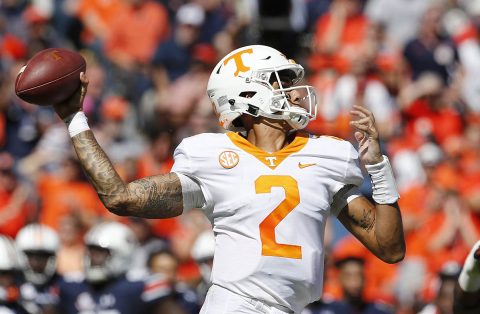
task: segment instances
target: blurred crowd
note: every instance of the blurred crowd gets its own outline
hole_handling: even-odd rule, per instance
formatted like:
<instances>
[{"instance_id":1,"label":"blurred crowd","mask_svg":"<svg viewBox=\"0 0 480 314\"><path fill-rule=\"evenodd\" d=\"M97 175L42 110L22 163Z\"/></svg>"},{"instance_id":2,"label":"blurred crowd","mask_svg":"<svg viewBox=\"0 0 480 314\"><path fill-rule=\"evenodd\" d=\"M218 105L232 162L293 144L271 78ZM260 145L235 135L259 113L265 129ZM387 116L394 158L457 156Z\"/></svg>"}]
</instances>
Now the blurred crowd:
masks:
<instances>
[{"instance_id":1,"label":"blurred crowd","mask_svg":"<svg viewBox=\"0 0 480 314\"><path fill-rule=\"evenodd\" d=\"M114 221L130 228L139 244L128 269L164 274L174 282L188 288L200 305L208 283L208 265L195 260L194 255L210 257L210 224L199 210L193 210L177 218L162 220L147 220L118 217L108 213L87 181L77 162L64 126L49 106L36 106L23 102L14 94L14 83L19 70L32 55L45 48L62 47L79 51L87 61L87 75L90 81L84 109L94 133L124 180L131 181L141 177L169 172L173 162L171 154L182 138L204 132L221 132L205 91L210 72L218 60L235 48L249 44L266 44L278 49L304 66L308 83L315 87L319 96L319 116L307 126L310 133L337 136L355 142L349 123L352 104L364 105L374 113L381 136L384 153L389 156L397 178L407 247L406 259L396 266L380 262L350 236L338 237L339 230L332 221L327 231L324 297L311 306L307 313L346 313L345 308L332 306L332 300L347 303L359 313L451 313L452 285L470 248L480 237L480 0L48 0L1 0L0 5L0 234L15 239L21 227L36 223L50 227L60 239L54 252L58 274L66 275L84 272L86 248L84 235L101 221ZM167 251L169 266L154 268L154 255ZM368 176L361 188L365 195L372 195Z\"/></svg>"}]
</instances>

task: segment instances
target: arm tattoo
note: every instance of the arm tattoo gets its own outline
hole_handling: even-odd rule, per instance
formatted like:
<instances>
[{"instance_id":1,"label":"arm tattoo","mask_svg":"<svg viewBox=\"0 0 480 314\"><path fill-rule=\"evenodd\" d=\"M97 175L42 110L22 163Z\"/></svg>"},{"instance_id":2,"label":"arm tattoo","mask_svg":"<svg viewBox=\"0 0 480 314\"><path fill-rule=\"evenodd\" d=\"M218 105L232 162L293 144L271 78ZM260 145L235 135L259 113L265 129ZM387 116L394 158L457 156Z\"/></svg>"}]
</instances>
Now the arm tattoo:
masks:
<instances>
[{"instance_id":1,"label":"arm tattoo","mask_svg":"<svg viewBox=\"0 0 480 314\"><path fill-rule=\"evenodd\" d=\"M87 131L79 134L72 138L77 155L82 166L100 198L107 208L113 212L120 215L129 215L148 218L163 218L172 217L181 214L183 206L182 191L180 181L176 175L171 173L169 174L144 178L130 183L126 185L119 176L105 153L99 145L91 131Z\"/></svg>"},{"instance_id":2,"label":"arm tattoo","mask_svg":"<svg viewBox=\"0 0 480 314\"><path fill-rule=\"evenodd\" d=\"M132 193L137 201L135 212L140 213L142 217L151 218L162 218L173 217L181 214L183 207L182 188L178 175L171 173L165 175L145 178L137 180L129 184L129 189Z\"/></svg>"},{"instance_id":3,"label":"arm tattoo","mask_svg":"<svg viewBox=\"0 0 480 314\"><path fill-rule=\"evenodd\" d=\"M375 215L372 208L366 209L368 208L364 208L362 212L362 213L361 217L357 217L357 216L350 213L349 217L355 224L359 226L363 229L367 231L369 231L373 229L375 224Z\"/></svg>"}]
</instances>

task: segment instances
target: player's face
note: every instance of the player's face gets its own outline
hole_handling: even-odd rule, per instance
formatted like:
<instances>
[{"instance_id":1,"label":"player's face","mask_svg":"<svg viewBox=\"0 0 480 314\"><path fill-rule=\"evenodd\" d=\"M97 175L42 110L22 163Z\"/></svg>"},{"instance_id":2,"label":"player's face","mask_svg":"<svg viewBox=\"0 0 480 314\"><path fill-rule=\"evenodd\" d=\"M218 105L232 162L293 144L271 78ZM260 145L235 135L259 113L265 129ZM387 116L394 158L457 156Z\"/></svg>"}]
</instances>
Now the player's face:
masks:
<instances>
[{"instance_id":1,"label":"player's face","mask_svg":"<svg viewBox=\"0 0 480 314\"><path fill-rule=\"evenodd\" d=\"M362 296L364 284L364 271L363 266L361 263L354 261L349 261L341 266L340 275L340 282L345 294L351 297L356 298L361 298Z\"/></svg>"},{"instance_id":2,"label":"player's face","mask_svg":"<svg viewBox=\"0 0 480 314\"><path fill-rule=\"evenodd\" d=\"M93 246L89 246L88 249L88 253L90 257L92 267L93 266L101 266L105 264L107 260L110 256L110 253L108 249L100 248L102 247Z\"/></svg>"},{"instance_id":3,"label":"player's face","mask_svg":"<svg viewBox=\"0 0 480 314\"><path fill-rule=\"evenodd\" d=\"M165 275L169 282L175 282L178 263L175 257L169 254L165 253L166 254L159 254L154 257L151 262L150 271L153 273L159 273Z\"/></svg>"},{"instance_id":4,"label":"player's face","mask_svg":"<svg viewBox=\"0 0 480 314\"><path fill-rule=\"evenodd\" d=\"M38 251L39 252L26 252L28 262L32 270L37 273L42 273L44 272L49 259L52 255L50 253Z\"/></svg>"},{"instance_id":5,"label":"player's face","mask_svg":"<svg viewBox=\"0 0 480 314\"><path fill-rule=\"evenodd\" d=\"M270 79L270 84L272 85L274 89L284 88L288 88L293 86L293 83L294 75L292 71L286 70L282 71L278 71L278 78L277 77L273 72ZM278 80L279 77L280 81Z\"/></svg>"},{"instance_id":6,"label":"player's face","mask_svg":"<svg viewBox=\"0 0 480 314\"><path fill-rule=\"evenodd\" d=\"M309 109L309 102L307 101L308 97L307 90L305 89L288 89L295 87L294 81L296 77L293 71L288 70L278 71L278 77L273 73L270 79L270 83L274 89L286 89L285 93L288 101L291 106L298 107L308 111Z\"/></svg>"}]
</instances>

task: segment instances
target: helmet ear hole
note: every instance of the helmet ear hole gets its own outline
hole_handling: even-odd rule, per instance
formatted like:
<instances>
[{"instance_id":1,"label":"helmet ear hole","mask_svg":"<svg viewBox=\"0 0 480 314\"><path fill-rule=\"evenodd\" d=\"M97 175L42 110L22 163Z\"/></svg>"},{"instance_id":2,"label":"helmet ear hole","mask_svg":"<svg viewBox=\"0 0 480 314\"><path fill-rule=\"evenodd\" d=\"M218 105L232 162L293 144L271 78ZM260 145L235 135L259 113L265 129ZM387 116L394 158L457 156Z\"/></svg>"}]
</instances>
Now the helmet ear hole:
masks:
<instances>
[{"instance_id":1,"label":"helmet ear hole","mask_svg":"<svg viewBox=\"0 0 480 314\"><path fill-rule=\"evenodd\" d=\"M253 98L257 92L253 91L244 91L239 94L240 97L247 98Z\"/></svg>"}]
</instances>

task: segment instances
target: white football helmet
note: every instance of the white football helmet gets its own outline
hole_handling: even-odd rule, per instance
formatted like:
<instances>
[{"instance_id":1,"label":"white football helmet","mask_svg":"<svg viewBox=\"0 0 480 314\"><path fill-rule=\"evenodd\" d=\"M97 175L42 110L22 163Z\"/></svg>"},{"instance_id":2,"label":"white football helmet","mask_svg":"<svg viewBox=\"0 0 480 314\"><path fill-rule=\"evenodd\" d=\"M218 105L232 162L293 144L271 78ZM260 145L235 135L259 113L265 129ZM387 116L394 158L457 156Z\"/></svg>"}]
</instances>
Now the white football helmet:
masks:
<instances>
[{"instance_id":1,"label":"white football helmet","mask_svg":"<svg viewBox=\"0 0 480 314\"><path fill-rule=\"evenodd\" d=\"M8 237L0 234L0 271L14 271L19 269L18 257L14 244L14 242Z\"/></svg>"},{"instance_id":2,"label":"white football helmet","mask_svg":"<svg viewBox=\"0 0 480 314\"><path fill-rule=\"evenodd\" d=\"M93 227L85 236L85 244L89 247L94 247L108 250L109 256L103 265L92 265L90 255L86 253L85 260L85 274L87 280L94 283L106 281L111 278L114 278L126 273L131 265L133 253L137 247L137 240L133 232L126 226L117 222L104 222Z\"/></svg>"},{"instance_id":3,"label":"white football helmet","mask_svg":"<svg viewBox=\"0 0 480 314\"><path fill-rule=\"evenodd\" d=\"M240 48L233 51L223 58L215 67L210 76L207 89L207 93L212 102L221 126L227 130L238 131L244 130L242 125L237 118L243 114L286 120L293 129L302 129L312 120L316 119L317 109L317 103L315 90L312 86L302 85L296 86L304 78L304 68L290 59L277 50L267 46L254 45ZM278 82L280 88L276 89L271 84ZM298 96L291 100L292 91ZM291 86L284 84L286 80L292 82Z\"/></svg>"},{"instance_id":4,"label":"white football helmet","mask_svg":"<svg viewBox=\"0 0 480 314\"><path fill-rule=\"evenodd\" d=\"M16 236L16 244L20 254L20 264L26 278L31 283L39 285L46 283L56 272L56 254L59 248L59 238L56 232L51 228L45 225L33 223L26 226L21 229ZM30 264L27 257L30 254L44 254L47 258L47 262L43 271L35 271Z\"/></svg>"}]
</instances>

